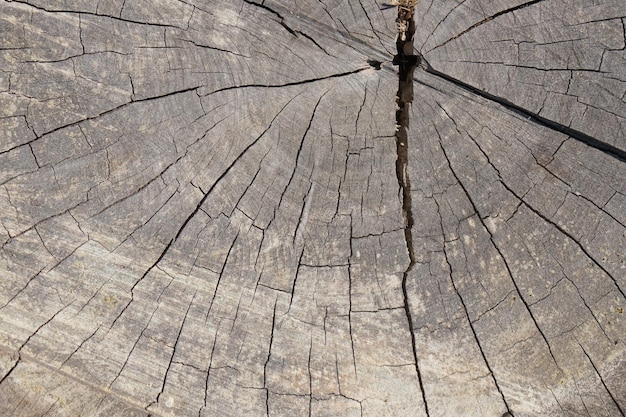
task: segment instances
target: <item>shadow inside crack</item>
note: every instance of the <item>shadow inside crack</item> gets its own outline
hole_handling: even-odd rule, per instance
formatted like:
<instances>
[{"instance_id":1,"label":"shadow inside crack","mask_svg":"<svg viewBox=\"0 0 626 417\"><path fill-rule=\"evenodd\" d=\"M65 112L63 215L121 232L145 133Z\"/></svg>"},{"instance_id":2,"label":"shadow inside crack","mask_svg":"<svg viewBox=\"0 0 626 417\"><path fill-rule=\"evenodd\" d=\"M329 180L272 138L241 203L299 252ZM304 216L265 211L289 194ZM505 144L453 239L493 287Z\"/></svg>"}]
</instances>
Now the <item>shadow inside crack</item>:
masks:
<instances>
[{"instance_id":1,"label":"shadow inside crack","mask_svg":"<svg viewBox=\"0 0 626 417\"><path fill-rule=\"evenodd\" d=\"M413 73L422 58L418 55L414 55L413 38L415 27L414 19L411 15L407 21L402 20L402 27L407 30L400 35L396 41L397 53L393 59L393 64L399 66L399 79L396 100L397 107L396 114L396 131L395 135L397 150L396 172L399 186L402 192L402 201L404 220L405 238L412 266L414 262L411 231L413 224L411 205L410 182L408 167L408 135L411 104L413 100ZM400 13L398 19L401 19Z\"/></svg>"},{"instance_id":2,"label":"shadow inside crack","mask_svg":"<svg viewBox=\"0 0 626 417\"><path fill-rule=\"evenodd\" d=\"M402 285L405 312L411 337L412 347L415 363L415 368L421 392L425 413L429 417L429 411L417 354L415 339L414 328L407 287L407 281L409 273L415 264L415 259L412 236L413 217L412 213L411 190L409 174L408 137L411 104L413 100L413 72L421 60L419 55L414 55L413 38L415 30L415 23L412 16L413 9L399 6L397 18L399 33L396 43L397 53L393 59L393 64L399 66L399 74L398 89L396 97L396 130L395 135L397 151L396 170L397 180L402 196L402 211L404 219L404 236L410 262L403 274Z\"/></svg>"}]
</instances>

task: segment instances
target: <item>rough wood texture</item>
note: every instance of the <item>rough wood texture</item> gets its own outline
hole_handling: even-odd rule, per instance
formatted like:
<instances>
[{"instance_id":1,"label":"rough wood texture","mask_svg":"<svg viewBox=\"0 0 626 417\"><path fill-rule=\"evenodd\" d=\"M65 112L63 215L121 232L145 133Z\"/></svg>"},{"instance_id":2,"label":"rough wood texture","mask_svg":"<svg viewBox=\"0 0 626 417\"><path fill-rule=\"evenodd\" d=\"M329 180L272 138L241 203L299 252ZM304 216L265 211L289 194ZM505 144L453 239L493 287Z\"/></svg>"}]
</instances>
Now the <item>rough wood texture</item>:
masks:
<instances>
[{"instance_id":1,"label":"rough wood texture","mask_svg":"<svg viewBox=\"0 0 626 417\"><path fill-rule=\"evenodd\" d=\"M0 11L0 415L15 416L508 416L624 416L626 411L626 109L626 8L622 0L447 1L423 0L416 6L414 47L424 57L403 82L391 61L396 52L396 10L374 0L314 1L129 0L93 1L3 0ZM402 103L413 102L396 115L398 86Z\"/></svg>"}]
</instances>

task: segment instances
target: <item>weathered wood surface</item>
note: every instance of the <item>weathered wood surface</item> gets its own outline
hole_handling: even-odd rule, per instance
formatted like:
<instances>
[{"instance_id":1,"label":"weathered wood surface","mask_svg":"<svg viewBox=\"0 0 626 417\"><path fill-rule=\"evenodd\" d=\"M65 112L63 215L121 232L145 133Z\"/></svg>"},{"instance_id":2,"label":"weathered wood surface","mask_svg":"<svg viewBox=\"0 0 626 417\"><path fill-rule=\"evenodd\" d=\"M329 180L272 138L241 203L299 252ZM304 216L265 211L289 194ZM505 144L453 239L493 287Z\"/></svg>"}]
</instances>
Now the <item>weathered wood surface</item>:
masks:
<instances>
[{"instance_id":1,"label":"weathered wood surface","mask_svg":"<svg viewBox=\"0 0 626 417\"><path fill-rule=\"evenodd\" d=\"M626 7L622 1L421 1L416 8L415 47L425 58L414 72L406 156L396 142L395 10L374 1L200 1L28 1L0 2L0 415L15 416L239 416L243 415L388 416L620 416L626 412L626 234L625 33Z\"/></svg>"}]
</instances>

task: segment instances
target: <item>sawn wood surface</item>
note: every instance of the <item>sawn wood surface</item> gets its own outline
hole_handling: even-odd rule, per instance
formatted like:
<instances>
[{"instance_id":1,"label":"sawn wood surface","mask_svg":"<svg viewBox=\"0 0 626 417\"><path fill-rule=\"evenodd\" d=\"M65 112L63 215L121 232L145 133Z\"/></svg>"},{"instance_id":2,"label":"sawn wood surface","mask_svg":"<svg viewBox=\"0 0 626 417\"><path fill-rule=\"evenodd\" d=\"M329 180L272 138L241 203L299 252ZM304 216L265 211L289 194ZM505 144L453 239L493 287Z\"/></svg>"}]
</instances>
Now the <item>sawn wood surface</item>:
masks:
<instances>
[{"instance_id":1,"label":"sawn wood surface","mask_svg":"<svg viewBox=\"0 0 626 417\"><path fill-rule=\"evenodd\" d=\"M395 7L376 0L3 0L0 4L0 416L387 416L454 417L625 416L626 400L626 5L623 0L422 0L416 5L414 47L421 58L405 84L397 76ZM396 114L398 92L408 107Z\"/></svg>"}]
</instances>

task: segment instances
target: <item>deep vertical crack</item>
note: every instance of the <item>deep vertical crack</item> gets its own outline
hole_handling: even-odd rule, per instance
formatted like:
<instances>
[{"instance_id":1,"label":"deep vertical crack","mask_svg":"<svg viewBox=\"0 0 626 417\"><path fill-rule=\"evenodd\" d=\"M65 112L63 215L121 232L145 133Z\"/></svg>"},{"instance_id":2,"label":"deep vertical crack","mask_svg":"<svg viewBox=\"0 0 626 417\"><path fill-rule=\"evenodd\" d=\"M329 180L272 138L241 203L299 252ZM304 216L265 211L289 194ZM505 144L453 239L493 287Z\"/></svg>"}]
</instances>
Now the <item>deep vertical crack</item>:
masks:
<instances>
[{"instance_id":1,"label":"deep vertical crack","mask_svg":"<svg viewBox=\"0 0 626 417\"><path fill-rule=\"evenodd\" d=\"M413 219L412 215L411 190L408 168L408 134L411 104L413 100L413 73L420 60L419 56L413 55L413 36L415 32L415 24L412 13L407 14L405 9L398 5L398 17L399 33L396 43L397 53L392 62L399 67L399 84L396 99L397 106L396 115L396 134L395 132L397 154L396 167L396 174L401 195L404 221L404 237L410 261L408 267L403 273L402 284L405 311L409 328L416 371L426 414L429 417L429 412L423 383L418 361L412 314L410 309L407 288L407 282L408 276L415 263L412 233Z\"/></svg>"},{"instance_id":2,"label":"deep vertical crack","mask_svg":"<svg viewBox=\"0 0 626 417\"><path fill-rule=\"evenodd\" d=\"M263 388L265 391L266 396L265 399L266 411L266 415L269 417L270 412L269 401L269 394L270 394L267 382L267 366L270 361L271 357L271 351L273 343L275 327L276 323L276 310L278 301L276 300L274 305L272 319L272 324L270 334L270 338L268 346L268 352L266 360L263 367Z\"/></svg>"},{"instance_id":3,"label":"deep vertical crack","mask_svg":"<svg viewBox=\"0 0 626 417\"><path fill-rule=\"evenodd\" d=\"M353 288L352 265L348 265L348 297L349 307L347 316L348 320L350 340L352 357L355 377L357 377L357 366L355 350L354 345L354 340L352 328L352 323L351 316L353 311L353 307L352 298ZM352 260L355 255L353 244L354 235L353 228L353 221L351 213L350 216L350 239L349 243L350 247L350 255L349 259ZM338 384L340 394L341 392L341 387L338 378Z\"/></svg>"},{"instance_id":4,"label":"deep vertical crack","mask_svg":"<svg viewBox=\"0 0 626 417\"><path fill-rule=\"evenodd\" d=\"M174 358L176 354L176 350L181 339L181 335L189 314L189 312L197 294L197 291L193 296L187 307L186 311L179 329L176 338L172 351L168 365L167 369L164 376L160 391L155 400L145 407L145 410L147 410L152 406L159 403L162 394L164 393L170 371L174 362Z\"/></svg>"},{"instance_id":5,"label":"deep vertical crack","mask_svg":"<svg viewBox=\"0 0 626 417\"><path fill-rule=\"evenodd\" d=\"M206 373L205 385L204 394L204 405L199 408L198 413L198 417L201 417L202 411L204 409L208 406L209 394L209 381L211 374L212 365L214 357L215 349L217 342L218 335L219 329L219 324L218 324L213 341L211 349L210 357L208 367Z\"/></svg>"}]
</instances>

